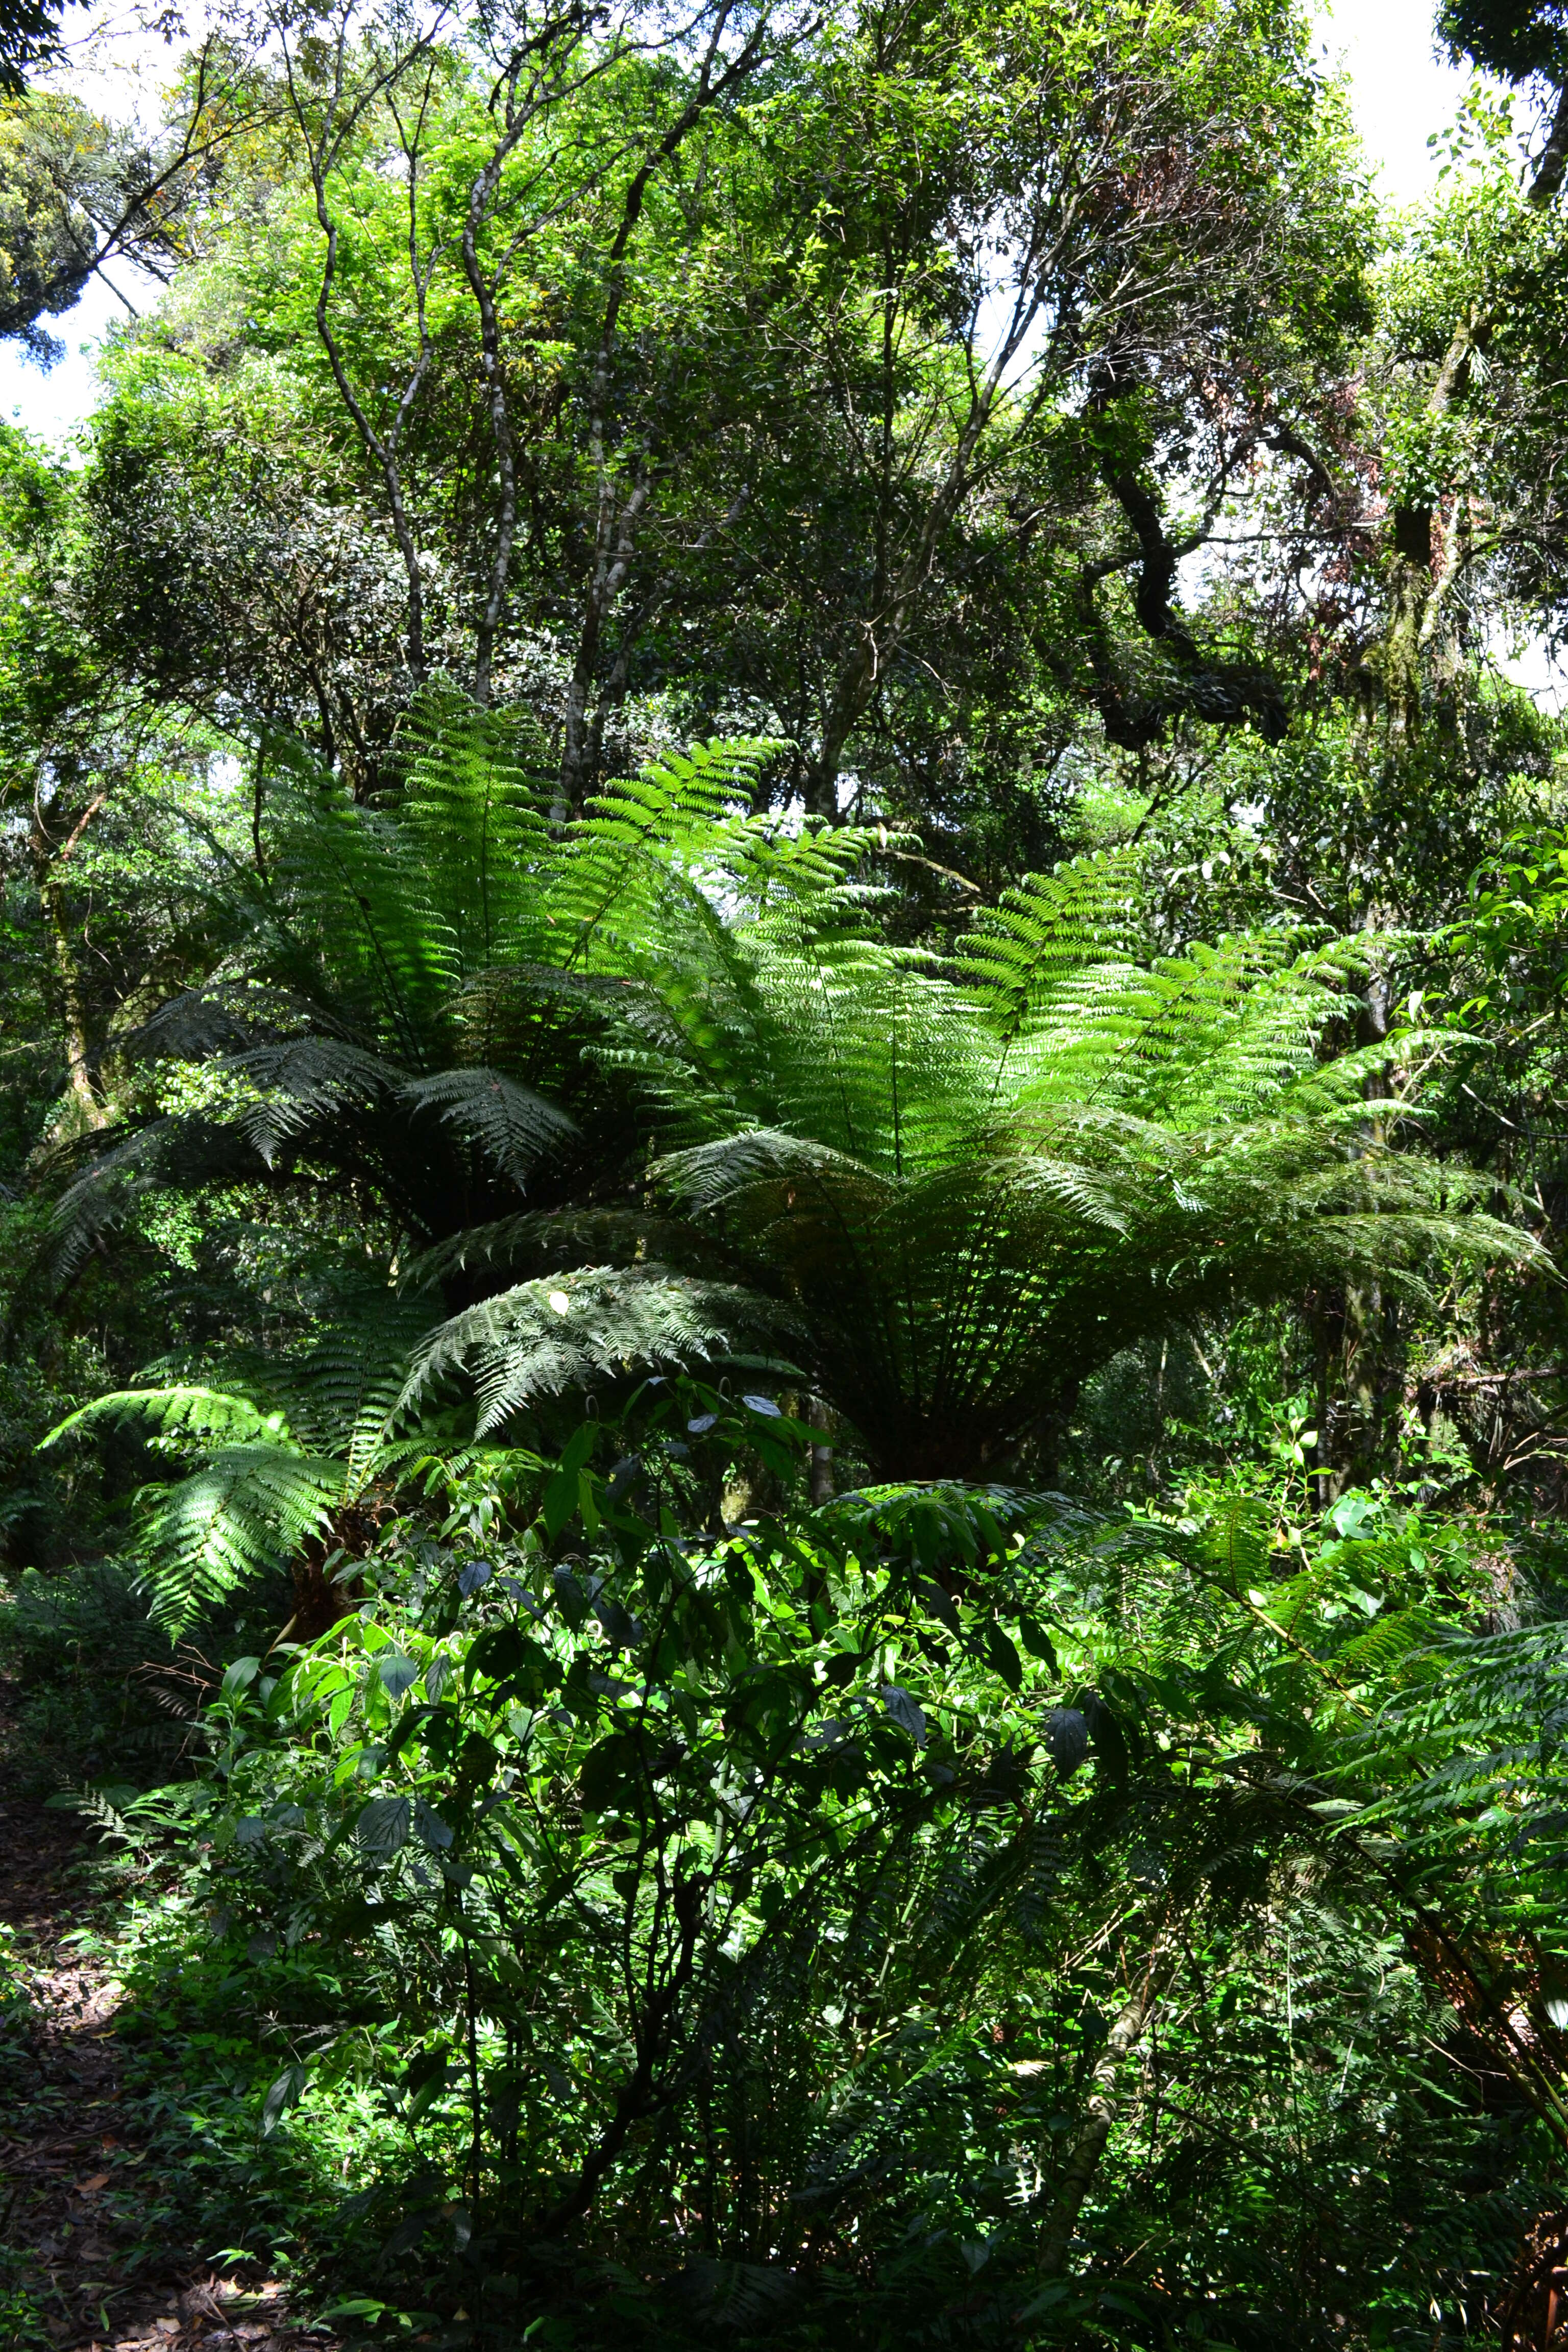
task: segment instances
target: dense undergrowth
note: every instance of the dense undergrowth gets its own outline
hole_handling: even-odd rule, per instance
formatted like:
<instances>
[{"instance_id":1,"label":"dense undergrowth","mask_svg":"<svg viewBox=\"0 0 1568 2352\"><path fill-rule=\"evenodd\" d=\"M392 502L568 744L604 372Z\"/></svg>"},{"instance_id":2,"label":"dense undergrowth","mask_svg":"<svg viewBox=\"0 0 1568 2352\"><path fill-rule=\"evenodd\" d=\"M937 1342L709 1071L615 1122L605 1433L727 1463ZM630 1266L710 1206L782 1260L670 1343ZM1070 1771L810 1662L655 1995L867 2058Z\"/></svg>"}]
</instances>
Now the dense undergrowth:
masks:
<instances>
[{"instance_id":1,"label":"dense undergrowth","mask_svg":"<svg viewBox=\"0 0 1568 2352\"><path fill-rule=\"evenodd\" d=\"M1382 1780L1357 1745L1367 1701L1392 1675L1430 1704L1446 1688L1442 1646L1490 1595L1481 1538L1401 1496L1356 1496L1315 1536L1292 1522L1290 1443L1271 1478L1196 1480L1176 1517L1090 1509L1016 1490L882 1489L804 1508L811 1433L769 1405L661 1382L614 1430L590 1423L556 1465L502 1452L440 1470L353 1567L350 1610L310 1643L261 1643L205 1684L172 1781L103 1786L114 1722L89 1724L109 1855L99 1949L127 1988L121 2038L149 2153L136 2203L147 2242L285 2268L341 2330L445 2342L687 2345L698 2330L740 2343L1313 2343L1346 2322L1370 2345L1480 2318L1553 2168L1550 2132L1411 1930L1412 1907L1435 1900L1454 1934L1486 1937L1489 1890L1432 1874L1417 1826L1360 1825L1367 1797L1402 1799L1415 1757ZM5 1621L48 1725L73 1692L118 1690L110 1645L42 1648L37 1582ZM776 1508L718 1539L679 1533L714 1470L773 1479Z\"/></svg>"}]
</instances>

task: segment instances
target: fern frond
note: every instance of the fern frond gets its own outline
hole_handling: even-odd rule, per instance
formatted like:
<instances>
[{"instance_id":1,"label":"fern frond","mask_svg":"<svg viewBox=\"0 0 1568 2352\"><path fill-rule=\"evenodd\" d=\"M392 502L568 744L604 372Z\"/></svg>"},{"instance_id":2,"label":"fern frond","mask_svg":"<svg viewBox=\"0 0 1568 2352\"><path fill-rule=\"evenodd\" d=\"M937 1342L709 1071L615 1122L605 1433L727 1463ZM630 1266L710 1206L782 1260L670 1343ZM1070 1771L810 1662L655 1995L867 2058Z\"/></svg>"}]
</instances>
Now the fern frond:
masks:
<instances>
[{"instance_id":1,"label":"fern frond","mask_svg":"<svg viewBox=\"0 0 1568 2352\"><path fill-rule=\"evenodd\" d=\"M750 794L760 769L784 747L768 740L739 739L704 744L647 765L637 777L609 783L571 828L564 854L556 866L546 912L561 943L549 961L584 967L613 909L616 933L625 939L636 927L641 908L659 900L672 863L694 842L704 840L726 810Z\"/></svg>"},{"instance_id":2,"label":"fern frond","mask_svg":"<svg viewBox=\"0 0 1568 2352\"><path fill-rule=\"evenodd\" d=\"M548 756L542 733L525 716L479 709L449 687L426 689L405 719L400 743L406 763L396 828L426 871L429 905L444 929L458 979L469 978L531 951L536 925L532 910L540 874L550 857Z\"/></svg>"},{"instance_id":3,"label":"fern frond","mask_svg":"<svg viewBox=\"0 0 1568 2352\"><path fill-rule=\"evenodd\" d=\"M248 1444L223 1447L198 1473L158 1495L138 1535L137 1550L155 1621L175 1635L197 1614L264 1571L283 1566L308 1537L321 1534L343 1491L344 1471L342 1463L283 1451L278 1444Z\"/></svg>"},{"instance_id":4,"label":"fern frond","mask_svg":"<svg viewBox=\"0 0 1568 2352\"><path fill-rule=\"evenodd\" d=\"M308 1345L284 1352L268 1351L237 1360L235 1374L253 1393L266 1395L282 1408L303 1449L350 1464L349 1485L356 1486L378 1474L377 1464L398 1433L397 1406L410 1353L429 1325L429 1304L384 1279L349 1282L336 1291L322 1327Z\"/></svg>"},{"instance_id":5,"label":"fern frond","mask_svg":"<svg viewBox=\"0 0 1568 2352\"><path fill-rule=\"evenodd\" d=\"M890 1206L898 1195L892 1183L858 1159L814 1139L771 1129L751 1129L705 1145L666 1156L652 1165L650 1178L696 1215L721 1213L744 1204L743 1222L750 1232L783 1214L795 1215L805 1194L820 1202L836 1223L852 1213L875 1215Z\"/></svg>"},{"instance_id":6,"label":"fern frond","mask_svg":"<svg viewBox=\"0 0 1568 2352\"><path fill-rule=\"evenodd\" d=\"M1017 887L1005 892L994 908L978 910L957 963L961 977L984 1001L990 1022L1005 1040L1016 1036L1037 1004L1067 975L1109 961L1129 943L1129 911L1136 900L1136 856L1126 852L1074 859L1049 876L1029 875Z\"/></svg>"},{"instance_id":7,"label":"fern frond","mask_svg":"<svg viewBox=\"0 0 1568 2352\"><path fill-rule=\"evenodd\" d=\"M405 1086L404 1075L397 1064L342 1038L317 1034L255 1047L229 1058L223 1066L248 1079L255 1097L239 1109L237 1121L266 1167L274 1166L280 1145L394 1099Z\"/></svg>"},{"instance_id":8,"label":"fern frond","mask_svg":"<svg viewBox=\"0 0 1568 2352\"><path fill-rule=\"evenodd\" d=\"M477 1143L496 1168L520 1184L542 1157L579 1133L576 1123L566 1111L497 1070L482 1068L454 1068L402 1083L398 1097L416 1110L432 1109L467 1140Z\"/></svg>"},{"instance_id":9,"label":"fern frond","mask_svg":"<svg viewBox=\"0 0 1568 2352\"><path fill-rule=\"evenodd\" d=\"M515 1286L438 1326L418 1349L399 1402L412 1408L455 1374L471 1376L479 1409L476 1433L483 1437L531 1400L637 1373L675 1371L724 1358L742 1337L773 1332L789 1320L743 1288L682 1278L655 1264L623 1269L588 1267Z\"/></svg>"},{"instance_id":10,"label":"fern frond","mask_svg":"<svg viewBox=\"0 0 1568 2352\"><path fill-rule=\"evenodd\" d=\"M488 1267L520 1269L533 1264L549 1269L593 1263L626 1265L651 1259L683 1272L741 1273L732 1254L686 1220L652 1208L620 1209L592 1207L521 1214L468 1228L411 1261L402 1286L412 1293L458 1274Z\"/></svg>"},{"instance_id":11,"label":"fern frond","mask_svg":"<svg viewBox=\"0 0 1568 2352\"><path fill-rule=\"evenodd\" d=\"M279 1416L268 1417L247 1398L194 1385L172 1385L163 1388L115 1391L98 1398L69 1414L42 1440L40 1450L72 1435L104 1423L141 1421L152 1436L245 1443L259 1439L267 1432L277 1445L287 1444L288 1432Z\"/></svg>"},{"instance_id":12,"label":"fern frond","mask_svg":"<svg viewBox=\"0 0 1568 2352\"><path fill-rule=\"evenodd\" d=\"M1216 1517L1204 1535L1201 1549L1205 1562L1227 1591L1239 1596L1253 1588L1266 1587L1271 1580L1273 1526L1262 1506L1238 1496Z\"/></svg>"},{"instance_id":13,"label":"fern frond","mask_svg":"<svg viewBox=\"0 0 1568 2352\"><path fill-rule=\"evenodd\" d=\"M178 1191L255 1180L258 1171L254 1151L239 1129L197 1116L163 1117L127 1135L113 1129L96 1131L89 1140L90 1163L62 1192L51 1211L49 1255L55 1278L63 1283L78 1271L89 1252L126 1223L142 1198L159 1190Z\"/></svg>"},{"instance_id":14,"label":"fern frond","mask_svg":"<svg viewBox=\"0 0 1568 2352\"><path fill-rule=\"evenodd\" d=\"M1396 1678L1398 1669L1412 1656L1429 1649L1436 1628L1429 1612L1416 1606L1387 1612L1373 1622L1368 1630L1343 1644L1334 1654L1335 1671L1342 1678L1353 1683L1376 1678L1386 1682Z\"/></svg>"}]
</instances>

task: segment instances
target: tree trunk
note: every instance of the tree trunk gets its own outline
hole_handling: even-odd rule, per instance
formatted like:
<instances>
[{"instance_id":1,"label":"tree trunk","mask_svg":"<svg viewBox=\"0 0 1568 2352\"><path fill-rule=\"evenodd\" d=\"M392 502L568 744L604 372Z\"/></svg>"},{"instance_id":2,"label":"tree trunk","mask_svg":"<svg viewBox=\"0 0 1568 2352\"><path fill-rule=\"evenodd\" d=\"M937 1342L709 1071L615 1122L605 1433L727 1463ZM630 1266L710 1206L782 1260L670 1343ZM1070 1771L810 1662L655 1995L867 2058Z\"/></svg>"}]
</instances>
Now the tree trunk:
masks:
<instances>
[{"instance_id":1,"label":"tree trunk","mask_svg":"<svg viewBox=\"0 0 1568 2352\"><path fill-rule=\"evenodd\" d=\"M1436 610L1433 601L1440 564L1435 571L1433 547L1434 511L1429 506L1405 503L1393 510L1388 616L1381 642L1366 665L1375 676L1390 719L1396 729L1412 732L1420 721L1420 657ZM1473 353L1483 340L1493 315L1493 307L1483 299L1469 306L1456 326L1426 404L1427 417L1436 424L1447 413ZM1551 131L1524 200L1532 210L1543 211L1558 194L1568 162L1568 82L1558 89Z\"/></svg>"},{"instance_id":2,"label":"tree trunk","mask_svg":"<svg viewBox=\"0 0 1568 2352\"><path fill-rule=\"evenodd\" d=\"M68 1091L86 1127L101 1129L109 1121L91 1085L89 1067L89 1051L87 1009L69 933L62 871L92 819L105 803L107 791L97 792L64 842L57 850L49 839L39 807L35 803L31 836L34 872L61 1003L63 1036L68 1063Z\"/></svg>"},{"instance_id":3,"label":"tree trunk","mask_svg":"<svg viewBox=\"0 0 1568 2352\"><path fill-rule=\"evenodd\" d=\"M1142 1981L1112 2024L1104 2051L1093 2072L1085 2117L1053 2209L1041 2235L1037 2270L1041 2277L1056 2277L1063 2268L1079 2214L1101 2161L1121 2103L1118 2077L1121 2064L1144 2034L1154 2006L1154 1960L1152 1955Z\"/></svg>"},{"instance_id":4,"label":"tree trunk","mask_svg":"<svg viewBox=\"0 0 1568 2352\"><path fill-rule=\"evenodd\" d=\"M821 1433L820 1438L815 1438L811 1447L809 1494L812 1506L816 1507L833 1499L835 1489L832 1446L827 1441L831 1431L832 1417L827 1407L820 1400L813 1400L806 1417L813 1431Z\"/></svg>"},{"instance_id":5,"label":"tree trunk","mask_svg":"<svg viewBox=\"0 0 1568 2352\"><path fill-rule=\"evenodd\" d=\"M1346 1415L1345 1442L1332 1500L1348 1482L1372 1476L1380 1447L1383 1410L1386 1313L1381 1285L1375 1280L1347 1285L1342 1336L1342 1367ZM1383 1044L1389 1034L1392 988L1386 972L1374 971L1368 974L1365 1001L1357 1021L1357 1043L1362 1047ZM1389 1097L1387 1080L1375 1073L1365 1081L1364 1093L1372 1110L1365 1131L1368 1145L1375 1149L1384 1141L1384 1120L1375 1107Z\"/></svg>"}]
</instances>

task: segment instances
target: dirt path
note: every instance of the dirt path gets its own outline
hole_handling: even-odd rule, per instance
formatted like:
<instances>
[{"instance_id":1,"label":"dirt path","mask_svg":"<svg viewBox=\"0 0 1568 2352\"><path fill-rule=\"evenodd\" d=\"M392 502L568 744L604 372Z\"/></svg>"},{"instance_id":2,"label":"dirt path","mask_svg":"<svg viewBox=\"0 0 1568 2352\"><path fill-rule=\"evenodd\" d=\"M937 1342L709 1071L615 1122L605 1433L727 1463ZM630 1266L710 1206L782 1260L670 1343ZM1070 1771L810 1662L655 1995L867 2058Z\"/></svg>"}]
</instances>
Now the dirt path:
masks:
<instances>
[{"instance_id":1,"label":"dirt path","mask_svg":"<svg viewBox=\"0 0 1568 2352\"><path fill-rule=\"evenodd\" d=\"M328 2335L291 2325L279 2284L258 2277L244 2284L150 2259L139 2173L148 2158L134 2110L124 2100L114 2023L121 1993L107 1961L71 1945L77 1930L106 1925L103 1897L93 1894L85 1868L94 1843L79 1821L17 1795L8 1768L9 1694L0 1682L0 2347L9 2352L331 2352ZM6 1980L19 1983L26 1999L5 2000Z\"/></svg>"}]
</instances>

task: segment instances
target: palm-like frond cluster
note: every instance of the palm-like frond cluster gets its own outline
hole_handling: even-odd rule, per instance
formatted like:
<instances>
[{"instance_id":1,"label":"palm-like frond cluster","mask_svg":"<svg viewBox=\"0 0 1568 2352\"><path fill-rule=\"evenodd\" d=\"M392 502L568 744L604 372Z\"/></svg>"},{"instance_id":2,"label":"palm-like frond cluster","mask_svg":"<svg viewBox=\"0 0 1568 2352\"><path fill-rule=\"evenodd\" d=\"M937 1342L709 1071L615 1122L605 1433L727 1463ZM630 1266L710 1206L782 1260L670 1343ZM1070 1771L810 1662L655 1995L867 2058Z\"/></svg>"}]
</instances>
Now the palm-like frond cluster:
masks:
<instances>
[{"instance_id":1,"label":"palm-like frond cluster","mask_svg":"<svg viewBox=\"0 0 1568 2352\"><path fill-rule=\"evenodd\" d=\"M851 1420L879 1473L894 1476L980 1475L1070 1405L1080 1379L1134 1338L1207 1307L1289 1293L1311 1280L1368 1278L1414 1287L1433 1258L1521 1253L1521 1238L1475 1210L1475 1185L1368 1129L1365 1081L1388 1051L1323 1057L1322 1033L1346 1008L1347 955L1337 949L1290 959L1276 940L1239 940L1143 967L1119 952L1133 877L1117 860L1089 861L1028 886L980 920L952 967L881 943L863 888L806 840L786 874L725 874L732 911L706 943L694 930L676 970L626 943L626 992L609 1005L600 1058L633 1078L668 1143L650 1171L655 1191L790 1314L791 1342L810 1381Z\"/></svg>"},{"instance_id":2,"label":"palm-like frond cluster","mask_svg":"<svg viewBox=\"0 0 1568 2352\"><path fill-rule=\"evenodd\" d=\"M664 841L692 856L770 751L766 744L708 745L623 787L560 839L552 835L510 730L436 697L415 719L405 784L395 810L365 809L317 772L298 769L279 782L266 873L233 877L235 951L209 985L163 1006L133 1041L145 1058L205 1063L220 1082L212 1102L89 1140L89 1164L59 1203L59 1263L64 1271L147 1190L265 1176L364 1184L417 1247L516 1209L521 1195L542 1203L589 1195L640 1164L627 1103L584 1058L621 968L620 941L647 935L665 884Z\"/></svg>"},{"instance_id":3,"label":"palm-like frond cluster","mask_svg":"<svg viewBox=\"0 0 1568 2352\"><path fill-rule=\"evenodd\" d=\"M367 1183L444 1294L448 1316L416 1349L395 1407L406 1414L458 1374L476 1381L487 1430L534 1397L760 1348L848 1421L879 1475L921 1478L983 1476L1048 1434L1087 1374L1135 1338L1205 1308L1338 1277L1416 1286L1434 1258L1524 1255L1520 1234L1478 1211L1473 1183L1369 1123L1365 1080L1391 1054L1324 1055L1322 1039L1352 992L1349 953L1244 938L1142 965L1129 951L1130 866L1102 856L1036 879L977 919L954 961L889 943L880 928L879 829L793 827L747 807L769 743L714 744L611 787L581 821L553 831L514 745L489 719L435 701L417 718L405 789L395 807L366 811L321 778L300 775L280 797L265 877L243 886L244 939L229 970L150 1024L145 1045L209 1060L216 1103L117 1139L61 1203L67 1240L100 1231L139 1185L266 1168L293 1181Z\"/></svg>"}]
</instances>

